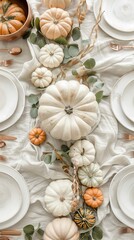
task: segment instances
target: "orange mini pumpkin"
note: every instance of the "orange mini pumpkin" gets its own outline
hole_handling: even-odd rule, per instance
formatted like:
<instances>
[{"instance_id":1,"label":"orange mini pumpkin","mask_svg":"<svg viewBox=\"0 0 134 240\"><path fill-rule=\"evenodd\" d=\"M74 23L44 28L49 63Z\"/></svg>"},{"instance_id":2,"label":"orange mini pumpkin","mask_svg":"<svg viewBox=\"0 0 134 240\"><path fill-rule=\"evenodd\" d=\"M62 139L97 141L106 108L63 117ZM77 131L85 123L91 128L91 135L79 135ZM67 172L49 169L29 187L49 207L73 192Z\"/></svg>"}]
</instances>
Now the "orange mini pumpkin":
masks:
<instances>
[{"instance_id":1,"label":"orange mini pumpkin","mask_svg":"<svg viewBox=\"0 0 134 240\"><path fill-rule=\"evenodd\" d=\"M102 203L104 199L103 194L100 189L96 188L88 188L85 192L83 198L84 196L84 199L87 205L92 207L93 208L98 208Z\"/></svg>"},{"instance_id":2,"label":"orange mini pumpkin","mask_svg":"<svg viewBox=\"0 0 134 240\"><path fill-rule=\"evenodd\" d=\"M29 138L32 144L37 145L37 146L43 143L46 139L46 133L40 128L33 128L29 133Z\"/></svg>"},{"instance_id":3,"label":"orange mini pumpkin","mask_svg":"<svg viewBox=\"0 0 134 240\"><path fill-rule=\"evenodd\" d=\"M1 2L0 0L0 35L7 35L15 32L21 28L26 20L26 16L24 11L18 4L10 2L11 1L6 0L2 0Z\"/></svg>"}]
</instances>

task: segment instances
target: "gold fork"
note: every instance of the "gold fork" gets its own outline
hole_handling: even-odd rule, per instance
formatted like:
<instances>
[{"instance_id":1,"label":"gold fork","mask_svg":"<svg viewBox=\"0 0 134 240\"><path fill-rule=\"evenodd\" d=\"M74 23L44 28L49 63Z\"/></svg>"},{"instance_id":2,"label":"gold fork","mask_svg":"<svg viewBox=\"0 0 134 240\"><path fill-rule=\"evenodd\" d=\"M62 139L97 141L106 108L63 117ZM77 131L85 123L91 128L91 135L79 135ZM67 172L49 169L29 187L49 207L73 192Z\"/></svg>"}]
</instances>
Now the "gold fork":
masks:
<instances>
[{"instance_id":1,"label":"gold fork","mask_svg":"<svg viewBox=\"0 0 134 240\"><path fill-rule=\"evenodd\" d=\"M7 67L12 64L13 60L11 59L7 59L9 60L0 60L0 66L4 66Z\"/></svg>"},{"instance_id":2,"label":"gold fork","mask_svg":"<svg viewBox=\"0 0 134 240\"><path fill-rule=\"evenodd\" d=\"M124 133L120 135L118 139L122 139L130 141L134 140L134 135L126 133Z\"/></svg>"},{"instance_id":3,"label":"gold fork","mask_svg":"<svg viewBox=\"0 0 134 240\"><path fill-rule=\"evenodd\" d=\"M123 49L134 49L134 45L127 45L127 46L116 43L112 43L111 41L110 45L111 49L115 51L119 51Z\"/></svg>"}]
</instances>

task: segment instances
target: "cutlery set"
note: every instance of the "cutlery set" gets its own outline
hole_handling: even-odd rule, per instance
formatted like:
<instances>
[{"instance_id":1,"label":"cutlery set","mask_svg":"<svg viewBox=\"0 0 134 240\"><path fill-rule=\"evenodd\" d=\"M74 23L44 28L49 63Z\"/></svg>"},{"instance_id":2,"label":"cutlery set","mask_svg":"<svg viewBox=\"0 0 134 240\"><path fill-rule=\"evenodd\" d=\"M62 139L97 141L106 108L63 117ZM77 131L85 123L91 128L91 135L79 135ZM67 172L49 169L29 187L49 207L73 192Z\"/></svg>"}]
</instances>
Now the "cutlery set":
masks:
<instances>
[{"instance_id":1,"label":"cutlery set","mask_svg":"<svg viewBox=\"0 0 134 240\"><path fill-rule=\"evenodd\" d=\"M22 51L23 50L19 47L14 47L10 49L0 49L0 52L6 52L10 54L15 56L20 54ZM13 63L13 59L8 59L6 60L0 60L0 66L8 67L9 66Z\"/></svg>"},{"instance_id":2,"label":"cutlery set","mask_svg":"<svg viewBox=\"0 0 134 240\"><path fill-rule=\"evenodd\" d=\"M1 135L0 136L0 148L2 148L6 146L6 143L3 141L10 141L18 139L17 138L13 136ZM5 161L6 159L6 157L2 155L0 155L0 161ZM0 231L0 233L1 233L1 232Z\"/></svg>"},{"instance_id":3,"label":"cutlery set","mask_svg":"<svg viewBox=\"0 0 134 240\"><path fill-rule=\"evenodd\" d=\"M0 240L10 240L9 237L10 236L20 236L21 235L21 231L12 229L7 230L9 229L5 230L1 230L0 233Z\"/></svg>"}]
</instances>

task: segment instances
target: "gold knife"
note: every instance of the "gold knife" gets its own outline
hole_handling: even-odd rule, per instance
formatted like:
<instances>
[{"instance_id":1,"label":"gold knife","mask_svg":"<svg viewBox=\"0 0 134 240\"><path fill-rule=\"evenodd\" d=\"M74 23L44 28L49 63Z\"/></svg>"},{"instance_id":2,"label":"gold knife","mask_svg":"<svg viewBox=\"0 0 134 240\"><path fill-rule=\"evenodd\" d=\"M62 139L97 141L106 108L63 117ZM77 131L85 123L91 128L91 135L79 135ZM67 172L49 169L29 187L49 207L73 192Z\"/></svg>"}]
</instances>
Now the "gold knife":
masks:
<instances>
[{"instance_id":1,"label":"gold knife","mask_svg":"<svg viewBox=\"0 0 134 240\"><path fill-rule=\"evenodd\" d=\"M1 135L0 136L0 140L16 140L17 138L13 136Z\"/></svg>"},{"instance_id":2,"label":"gold knife","mask_svg":"<svg viewBox=\"0 0 134 240\"><path fill-rule=\"evenodd\" d=\"M1 230L0 233L0 237L2 237L2 235L6 235L19 236L22 234L20 230L10 229L12 230L8 229L10 230L6 229L8 230L4 229L6 230Z\"/></svg>"}]
</instances>

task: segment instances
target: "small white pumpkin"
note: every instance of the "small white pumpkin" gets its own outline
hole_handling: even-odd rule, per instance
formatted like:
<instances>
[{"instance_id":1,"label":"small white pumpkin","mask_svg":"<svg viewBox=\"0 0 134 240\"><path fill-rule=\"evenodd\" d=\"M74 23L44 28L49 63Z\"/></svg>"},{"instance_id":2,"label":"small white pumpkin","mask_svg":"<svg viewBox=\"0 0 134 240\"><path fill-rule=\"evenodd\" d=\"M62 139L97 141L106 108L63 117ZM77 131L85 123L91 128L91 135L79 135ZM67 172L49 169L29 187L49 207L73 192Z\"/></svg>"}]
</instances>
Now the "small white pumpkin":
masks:
<instances>
[{"instance_id":1,"label":"small white pumpkin","mask_svg":"<svg viewBox=\"0 0 134 240\"><path fill-rule=\"evenodd\" d=\"M47 225L43 238L43 240L75 240L79 240L79 233L78 228L74 222L69 218L65 218L65 217L63 218L59 218L55 219Z\"/></svg>"},{"instance_id":2,"label":"small white pumpkin","mask_svg":"<svg viewBox=\"0 0 134 240\"><path fill-rule=\"evenodd\" d=\"M44 0L44 4L49 8L53 8L53 7L65 9L66 8L70 5L71 1L72 0Z\"/></svg>"},{"instance_id":3,"label":"small white pumpkin","mask_svg":"<svg viewBox=\"0 0 134 240\"><path fill-rule=\"evenodd\" d=\"M48 68L42 67L40 68L36 68L34 72L33 72L31 77L31 81L35 87L40 88L44 88L48 86L49 86L52 81L52 76L53 78L52 72L47 69Z\"/></svg>"},{"instance_id":4,"label":"small white pumpkin","mask_svg":"<svg viewBox=\"0 0 134 240\"><path fill-rule=\"evenodd\" d=\"M78 176L80 180L80 181L84 186L91 187L98 187L103 181L103 174L101 169L100 168L99 164L95 163L92 163L88 166L84 166L80 168L79 168L78 172Z\"/></svg>"},{"instance_id":5,"label":"small white pumpkin","mask_svg":"<svg viewBox=\"0 0 134 240\"><path fill-rule=\"evenodd\" d=\"M55 216L67 216L71 211L71 203L73 196L72 186L72 182L69 180L58 180L50 183L46 189L45 194L44 200L46 207L47 210Z\"/></svg>"},{"instance_id":6,"label":"small white pumpkin","mask_svg":"<svg viewBox=\"0 0 134 240\"><path fill-rule=\"evenodd\" d=\"M63 60L64 56L63 49L59 46L56 44L50 43L52 44L47 44L42 48L41 48L39 56L39 59L40 63L41 63L46 67L50 68L54 68L59 66Z\"/></svg>"},{"instance_id":7,"label":"small white pumpkin","mask_svg":"<svg viewBox=\"0 0 134 240\"><path fill-rule=\"evenodd\" d=\"M80 140L78 141L77 141L71 146L69 151L69 155L71 158L72 163L75 164L77 164L80 168L80 166L84 166L88 165L92 162L94 161L95 157L95 149L93 144L87 140Z\"/></svg>"},{"instance_id":8,"label":"small white pumpkin","mask_svg":"<svg viewBox=\"0 0 134 240\"><path fill-rule=\"evenodd\" d=\"M39 111L38 111L40 122L41 120L41 126L45 131L50 133L52 137L63 140L64 141L77 140L82 137L86 136L91 132L92 128L98 120L98 104L96 100L95 94L90 91L88 87L83 84L80 84L78 81L72 80L69 81L63 80L56 82L56 85L51 85L47 88L45 93L41 97L39 103Z\"/></svg>"}]
</instances>

